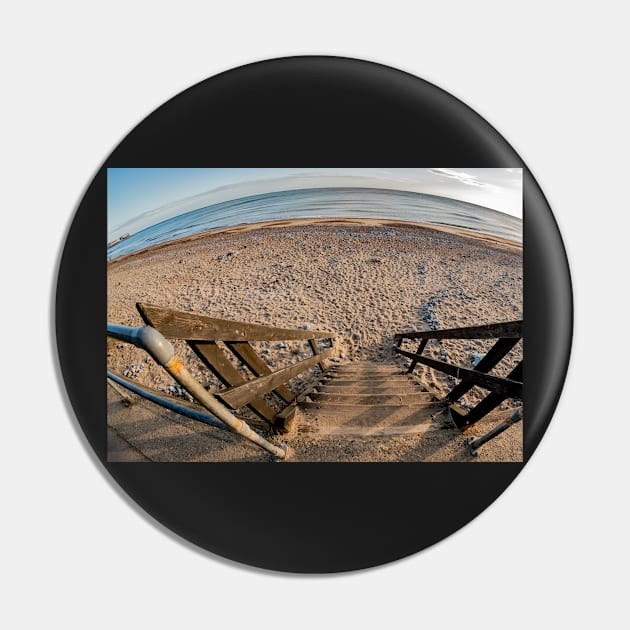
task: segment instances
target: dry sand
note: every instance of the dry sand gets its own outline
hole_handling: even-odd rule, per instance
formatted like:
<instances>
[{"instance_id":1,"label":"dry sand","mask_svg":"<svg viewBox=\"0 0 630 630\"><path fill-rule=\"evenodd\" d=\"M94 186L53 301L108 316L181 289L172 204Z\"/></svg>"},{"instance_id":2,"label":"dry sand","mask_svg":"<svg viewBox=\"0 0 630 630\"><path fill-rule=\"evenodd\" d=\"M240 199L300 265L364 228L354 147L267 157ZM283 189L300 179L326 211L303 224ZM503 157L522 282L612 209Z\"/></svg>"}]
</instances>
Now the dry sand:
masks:
<instances>
[{"instance_id":1,"label":"dry sand","mask_svg":"<svg viewBox=\"0 0 630 630\"><path fill-rule=\"evenodd\" d=\"M108 321L133 326L143 323L134 305L141 302L217 317L278 326L336 332L335 364L367 360L404 366L408 361L393 353L393 334L406 331L476 325L522 318L522 247L510 241L460 230L392 221L391 220L318 220L282 221L224 229L159 245L108 263ZM290 445L293 461L520 461L522 457L522 429L519 423L482 448L477 459L467 455L462 434L444 421L444 430L423 435L340 439L303 433L273 438ZM150 435L154 448L142 451L148 459L169 460L183 457L179 444L187 441L186 460L268 460L267 454L237 437L164 412L149 403L142 403L123 426L112 427L114 446L127 430ZM141 351L111 339L108 344L108 366L170 394L183 395L170 378ZM425 354L470 368L474 356L487 351L490 342L448 341L428 344ZM310 355L304 344L254 344L275 369ZM439 372L418 365L414 379L438 397L446 393L455 382ZM193 372L212 392L221 387L183 344L175 345ZM510 414L511 402L507 401L471 432L479 435ZM508 361L492 373L504 376L522 355L520 342ZM318 374L308 374L289 385L297 391ZM120 411L120 398L109 392L110 412ZM245 410L242 415L260 432L266 428ZM472 405L483 393L474 389L462 403Z\"/></svg>"}]
</instances>

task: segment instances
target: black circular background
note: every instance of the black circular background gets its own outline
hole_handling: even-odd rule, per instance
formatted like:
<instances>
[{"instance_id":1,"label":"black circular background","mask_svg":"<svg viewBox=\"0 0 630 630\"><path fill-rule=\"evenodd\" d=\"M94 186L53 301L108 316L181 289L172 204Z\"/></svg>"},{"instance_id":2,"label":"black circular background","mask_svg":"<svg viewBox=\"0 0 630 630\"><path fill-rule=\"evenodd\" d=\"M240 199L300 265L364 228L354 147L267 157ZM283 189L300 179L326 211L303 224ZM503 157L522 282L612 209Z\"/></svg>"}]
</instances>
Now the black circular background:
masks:
<instances>
[{"instance_id":1,"label":"black circular background","mask_svg":"<svg viewBox=\"0 0 630 630\"><path fill-rule=\"evenodd\" d=\"M56 306L56 330L60 364L70 400L87 439L106 468L125 491L150 514L179 535L208 550L234 560L264 568L297 572L331 572L357 569L388 562L423 549L456 531L491 504L522 469L543 435L559 398L569 358L572 329L572 301L570 279L563 245L552 212L530 172L511 146L482 118L453 96L418 78L384 66L357 60L328 57L298 57L267 61L235 69L199 83L167 102L139 124L109 156L85 193L69 231L59 269ZM107 167L501 167L524 168L524 380L525 384L524 463L338 463L202 463L108 463L106 452L106 402L105 375Z\"/></svg>"}]
</instances>

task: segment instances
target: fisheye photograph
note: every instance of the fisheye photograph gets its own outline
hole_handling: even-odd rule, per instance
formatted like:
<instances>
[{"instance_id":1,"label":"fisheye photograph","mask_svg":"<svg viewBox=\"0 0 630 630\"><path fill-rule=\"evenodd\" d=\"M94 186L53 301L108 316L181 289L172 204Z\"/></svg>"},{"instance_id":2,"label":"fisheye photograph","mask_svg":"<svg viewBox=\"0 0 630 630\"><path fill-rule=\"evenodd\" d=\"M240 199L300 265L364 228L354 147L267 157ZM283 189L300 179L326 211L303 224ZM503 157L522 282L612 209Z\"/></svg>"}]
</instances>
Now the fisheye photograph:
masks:
<instances>
[{"instance_id":1,"label":"fisheye photograph","mask_svg":"<svg viewBox=\"0 0 630 630\"><path fill-rule=\"evenodd\" d=\"M136 462L522 462L523 263L522 169L437 168L108 169L107 302L107 408L108 460Z\"/></svg>"}]
</instances>

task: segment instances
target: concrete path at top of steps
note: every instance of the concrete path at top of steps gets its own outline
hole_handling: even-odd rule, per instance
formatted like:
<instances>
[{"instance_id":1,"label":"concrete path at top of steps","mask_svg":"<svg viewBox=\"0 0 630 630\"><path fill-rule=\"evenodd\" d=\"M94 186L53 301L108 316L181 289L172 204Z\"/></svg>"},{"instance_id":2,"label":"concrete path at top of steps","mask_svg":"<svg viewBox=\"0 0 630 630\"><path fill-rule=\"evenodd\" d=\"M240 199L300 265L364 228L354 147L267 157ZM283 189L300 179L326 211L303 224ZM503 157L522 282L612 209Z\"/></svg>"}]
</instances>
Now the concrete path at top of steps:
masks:
<instances>
[{"instance_id":1,"label":"concrete path at top of steps","mask_svg":"<svg viewBox=\"0 0 630 630\"><path fill-rule=\"evenodd\" d=\"M302 419L298 426L298 432L316 433L324 435L375 436L421 433L437 428L440 424L436 419L446 411L446 404L435 401L432 396L403 372L399 366L378 364L367 362L357 362L337 366L329 372L307 401L301 403Z\"/></svg>"},{"instance_id":2,"label":"concrete path at top of steps","mask_svg":"<svg viewBox=\"0 0 630 630\"><path fill-rule=\"evenodd\" d=\"M128 394L135 402L129 407L123 404L118 394L107 387L108 461L137 461L174 462L209 461L230 461L230 457L224 459L223 454L235 445L242 460L260 460L259 447L235 434L189 419L133 394Z\"/></svg>"}]
</instances>

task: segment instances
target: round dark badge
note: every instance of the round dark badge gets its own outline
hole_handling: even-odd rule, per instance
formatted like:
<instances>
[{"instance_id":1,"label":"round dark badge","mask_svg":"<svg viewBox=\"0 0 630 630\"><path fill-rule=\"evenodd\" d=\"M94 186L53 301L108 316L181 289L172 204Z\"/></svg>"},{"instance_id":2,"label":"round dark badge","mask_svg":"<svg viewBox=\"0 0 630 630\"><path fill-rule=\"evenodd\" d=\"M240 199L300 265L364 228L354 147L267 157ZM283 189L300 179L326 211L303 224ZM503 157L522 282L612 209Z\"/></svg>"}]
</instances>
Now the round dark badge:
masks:
<instances>
[{"instance_id":1,"label":"round dark badge","mask_svg":"<svg viewBox=\"0 0 630 630\"><path fill-rule=\"evenodd\" d=\"M186 90L150 114L113 151L86 190L68 234L57 279L56 328L60 365L74 412L94 451L113 478L147 513L198 547L242 563L275 570L316 573L353 570L385 563L426 548L462 527L492 503L527 463L550 421L564 381L572 333L572 302L569 272L561 238L547 202L523 161L491 125L460 101L430 83L391 68L353 59L302 57L267 61L229 71Z\"/></svg>"}]
</instances>

